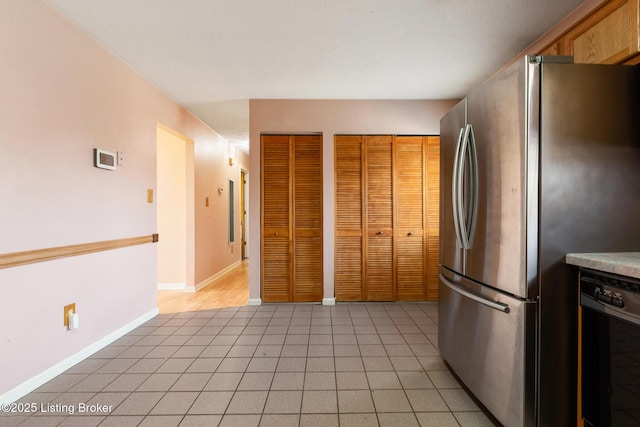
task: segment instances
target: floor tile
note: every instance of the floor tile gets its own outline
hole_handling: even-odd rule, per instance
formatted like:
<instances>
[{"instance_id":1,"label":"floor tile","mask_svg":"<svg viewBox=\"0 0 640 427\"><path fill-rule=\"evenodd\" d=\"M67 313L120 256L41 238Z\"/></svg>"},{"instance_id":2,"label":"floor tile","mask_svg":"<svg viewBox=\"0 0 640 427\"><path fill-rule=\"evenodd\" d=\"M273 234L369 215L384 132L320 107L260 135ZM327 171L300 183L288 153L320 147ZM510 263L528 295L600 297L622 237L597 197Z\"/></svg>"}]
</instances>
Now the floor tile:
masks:
<instances>
[{"instance_id":1,"label":"floor tile","mask_svg":"<svg viewBox=\"0 0 640 427\"><path fill-rule=\"evenodd\" d=\"M187 412L190 414L224 414L234 393L231 391L205 391L200 393Z\"/></svg>"},{"instance_id":2,"label":"floor tile","mask_svg":"<svg viewBox=\"0 0 640 427\"><path fill-rule=\"evenodd\" d=\"M219 366L223 359L222 358L204 357L199 357L193 361L186 370L186 372L195 373L208 373L215 372Z\"/></svg>"},{"instance_id":3,"label":"floor tile","mask_svg":"<svg viewBox=\"0 0 640 427\"><path fill-rule=\"evenodd\" d=\"M418 421L416 417L413 413L378 413L378 419L380 427L395 427L399 426L408 427L419 427Z\"/></svg>"},{"instance_id":4,"label":"floor tile","mask_svg":"<svg viewBox=\"0 0 640 427\"><path fill-rule=\"evenodd\" d=\"M273 378L271 386L271 390L302 390L304 385L305 372L276 372Z\"/></svg>"},{"instance_id":5,"label":"floor tile","mask_svg":"<svg viewBox=\"0 0 640 427\"><path fill-rule=\"evenodd\" d=\"M269 392L265 407L264 408L264 413L285 414L295 414L300 413L301 409L302 391L272 391Z\"/></svg>"},{"instance_id":6,"label":"floor tile","mask_svg":"<svg viewBox=\"0 0 640 427\"><path fill-rule=\"evenodd\" d=\"M368 381L365 372L336 372L337 389L340 390L365 389L369 390Z\"/></svg>"},{"instance_id":7,"label":"floor tile","mask_svg":"<svg viewBox=\"0 0 640 427\"><path fill-rule=\"evenodd\" d=\"M435 387L428 376L424 371L398 371L396 373L404 389L431 389L435 388Z\"/></svg>"},{"instance_id":8,"label":"floor tile","mask_svg":"<svg viewBox=\"0 0 640 427\"><path fill-rule=\"evenodd\" d=\"M252 357L256 351L258 345L238 345L236 344L231 347L227 353L225 357Z\"/></svg>"},{"instance_id":9,"label":"floor tile","mask_svg":"<svg viewBox=\"0 0 640 427\"><path fill-rule=\"evenodd\" d=\"M450 412L427 412L425 413L417 413L415 414L421 427L460 427L454 415Z\"/></svg>"},{"instance_id":10,"label":"floor tile","mask_svg":"<svg viewBox=\"0 0 640 427\"><path fill-rule=\"evenodd\" d=\"M389 357L383 356L378 357L376 356L371 357L367 356L362 357L363 364L366 371L392 371L394 370L393 366Z\"/></svg>"},{"instance_id":11,"label":"floor tile","mask_svg":"<svg viewBox=\"0 0 640 427\"><path fill-rule=\"evenodd\" d=\"M405 391L413 409L416 412L433 412L448 411L449 409L441 395L436 389L432 389L428 390L407 390Z\"/></svg>"},{"instance_id":12,"label":"floor tile","mask_svg":"<svg viewBox=\"0 0 640 427\"><path fill-rule=\"evenodd\" d=\"M308 357L306 363L306 368L307 372L317 372L322 371L327 372L327 371L331 372L335 371L334 358L328 357Z\"/></svg>"},{"instance_id":13,"label":"floor tile","mask_svg":"<svg viewBox=\"0 0 640 427\"><path fill-rule=\"evenodd\" d=\"M215 372L212 376L208 383L205 385L204 390L228 390L235 391L237 388L242 378L243 373L239 372Z\"/></svg>"},{"instance_id":14,"label":"floor tile","mask_svg":"<svg viewBox=\"0 0 640 427\"><path fill-rule=\"evenodd\" d=\"M374 427L379 425L377 415L376 413L348 414L342 413L339 416L340 425L344 426L355 427Z\"/></svg>"},{"instance_id":15,"label":"floor tile","mask_svg":"<svg viewBox=\"0 0 640 427\"><path fill-rule=\"evenodd\" d=\"M411 412L412 409L408 400L403 390L372 390L371 393L374 401L376 412L380 413L383 412Z\"/></svg>"},{"instance_id":16,"label":"floor tile","mask_svg":"<svg viewBox=\"0 0 640 427\"><path fill-rule=\"evenodd\" d=\"M252 358L224 358L221 362L216 371L219 372L244 372L249 364Z\"/></svg>"},{"instance_id":17,"label":"floor tile","mask_svg":"<svg viewBox=\"0 0 640 427\"><path fill-rule=\"evenodd\" d=\"M438 389L457 388L461 388L461 386L452 374L447 370L445 371L427 371L427 373L433 383Z\"/></svg>"},{"instance_id":18,"label":"floor tile","mask_svg":"<svg viewBox=\"0 0 640 427\"><path fill-rule=\"evenodd\" d=\"M271 386L272 381L274 374L272 373L258 373L246 372L243 377L237 389L240 390L269 390Z\"/></svg>"},{"instance_id":19,"label":"floor tile","mask_svg":"<svg viewBox=\"0 0 640 427\"><path fill-rule=\"evenodd\" d=\"M337 398L336 391L303 391L302 413L337 413Z\"/></svg>"},{"instance_id":20,"label":"floor tile","mask_svg":"<svg viewBox=\"0 0 640 427\"><path fill-rule=\"evenodd\" d=\"M335 368L336 372L361 372L365 370L363 363L363 359L360 357L335 357Z\"/></svg>"},{"instance_id":21,"label":"floor tile","mask_svg":"<svg viewBox=\"0 0 640 427\"><path fill-rule=\"evenodd\" d=\"M338 427L339 423L337 414L302 414L300 418L300 427Z\"/></svg>"},{"instance_id":22,"label":"floor tile","mask_svg":"<svg viewBox=\"0 0 640 427\"><path fill-rule=\"evenodd\" d=\"M227 414L261 414L263 411L268 392L266 391L237 391L234 395L227 409Z\"/></svg>"},{"instance_id":23,"label":"floor tile","mask_svg":"<svg viewBox=\"0 0 640 427\"><path fill-rule=\"evenodd\" d=\"M161 392L135 392L130 395L115 409L111 415L147 415L165 394Z\"/></svg>"},{"instance_id":24,"label":"floor tile","mask_svg":"<svg viewBox=\"0 0 640 427\"><path fill-rule=\"evenodd\" d=\"M373 401L369 390L338 390L338 407L340 413L368 413L375 412Z\"/></svg>"},{"instance_id":25,"label":"floor tile","mask_svg":"<svg viewBox=\"0 0 640 427\"><path fill-rule=\"evenodd\" d=\"M173 391L202 391L212 376L212 373L185 373L174 383L170 390Z\"/></svg>"},{"instance_id":26,"label":"floor tile","mask_svg":"<svg viewBox=\"0 0 640 427\"><path fill-rule=\"evenodd\" d=\"M196 359L190 358L179 359L169 358L159 367L156 373L180 373L185 372L188 368Z\"/></svg>"},{"instance_id":27,"label":"floor tile","mask_svg":"<svg viewBox=\"0 0 640 427\"><path fill-rule=\"evenodd\" d=\"M219 427L258 427L260 420L260 415L230 415L228 414L223 416L222 420L219 425Z\"/></svg>"},{"instance_id":28,"label":"floor tile","mask_svg":"<svg viewBox=\"0 0 640 427\"><path fill-rule=\"evenodd\" d=\"M199 393L195 392L167 392L152 410L150 414L153 415L174 415L185 414L193 404Z\"/></svg>"},{"instance_id":29,"label":"floor tile","mask_svg":"<svg viewBox=\"0 0 640 427\"><path fill-rule=\"evenodd\" d=\"M263 358L259 358L253 357L246 369L247 372L275 372L279 359L275 357Z\"/></svg>"},{"instance_id":30,"label":"floor tile","mask_svg":"<svg viewBox=\"0 0 640 427\"><path fill-rule=\"evenodd\" d=\"M336 390L336 374L333 372L306 372L305 376L304 385L304 390Z\"/></svg>"},{"instance_id":31,"label":"floor tile","mask_svg":"<svg viewBox=\"0 0 640 427\"><path fill-rule=\"evenodd\" d=\"M145 382L141 384L137 391L168 391L178 379L182 375L178 373L157 373L149 376Z\"/></svg>"},{"instance_id":32,"label":"floor tile","mask_svg":"<svg viewBox=\"0 0 640 427\"><path fill-rule=\"evenodd\" d=\"M460 389L439 389L440 393L451 411L455 412L460 411L480 411L479 407L476 404L467 393L464 389L458 388Z\"/></svg>"},{"instance_id":33,"label":"floor tile","mask_svg":"<svg viewBox=\"0 0 640 427\"><path fill-rule=\"evenodd\" d=\"M391 371L367 371L367 377L369 384L370 389L402 389L401 384L395 372Z\"/></svg>"},{"instance_id":34,"label":"floor tile","mask_svg":"<svg viewBox=\"0 0 640 427\"><path fill-rule=\"evenodd\" d=\"M142 422L139 425L139 427L178 427L183 417L180 415L152 415L144 418Z\"/></svg>"},{"instance_id":35,"label":"floor tile","mask_svg":"<svg viewBox=\"0 0 640 427\"><path fill-rule=\"evenodd\" d=\"M482 412L454 412L454 415L461 427L493 427L494 423Z\"/></svg>"},{"instance_id":36,"label":"floor tile","mask_svg":"<svg viewBox=\"0 0 640 427\"><path fill-rule=\"evenodd\" d=\"M299 423L300 416L297 414L267 414L265 413L262 417L260 421L259 427L298 427Z\"/></svg>"}]
</instances>

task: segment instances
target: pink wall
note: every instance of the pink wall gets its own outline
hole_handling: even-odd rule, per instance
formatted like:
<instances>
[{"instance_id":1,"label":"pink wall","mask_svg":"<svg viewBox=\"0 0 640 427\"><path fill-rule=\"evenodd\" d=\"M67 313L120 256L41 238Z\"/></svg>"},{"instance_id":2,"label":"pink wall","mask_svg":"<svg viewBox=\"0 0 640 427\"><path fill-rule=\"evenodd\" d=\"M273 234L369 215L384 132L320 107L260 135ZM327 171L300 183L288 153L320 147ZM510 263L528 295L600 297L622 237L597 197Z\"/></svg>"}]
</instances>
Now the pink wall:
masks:
<instances>
[{"instance_id":1,"label":"pink wall","mask_svg":"<svg viewBox=\"0 0 640 427\"><path fill-rule=\"evenodd\" d=\"M250 299L256 302L260 297L260 154L260 133L272 133L323 132L323 240L324 298L334 298L334 147L333 136L340 133L355 134L414 134L435 135L439 134L439 119L458 101L454 100L367 100L250 100L250 165L253 172L250 176L250 241L249 247L250 265Z\"/></svg>"},{"instance_id":2,"label":"pink wall","mask_svg":"<svg viewBox=\"0 0 640 427\"><path fill-rule=\"evenodd\" d=\"M194 183L189 184L195 200L195 225L190 232L188 255L196 261L186 269L196 283L240 260L240 250L233 252L227 243L226 227L221 231L220 223L226 224L226 204L216 200L216 188L234 172L228 164L226 141L39 0L5 0L0 3L0 78L0 229L0 253L155 234L156 230L156 204L146 203L147 189L156 189L156 127L159 122L194 141L195 160ZM0 366L4 367L0 380L0 400L46 370L79 353L113 333L156 311L157 246L149 244L0 270ZM92 148L125 152L125 164L114 172L98 169L92 166ZM80 329L67 332L63 326L63 306L75 301L80 319ZM204 208L205 195L215 200L212 207Z\"/></svg>"}]
</instances>

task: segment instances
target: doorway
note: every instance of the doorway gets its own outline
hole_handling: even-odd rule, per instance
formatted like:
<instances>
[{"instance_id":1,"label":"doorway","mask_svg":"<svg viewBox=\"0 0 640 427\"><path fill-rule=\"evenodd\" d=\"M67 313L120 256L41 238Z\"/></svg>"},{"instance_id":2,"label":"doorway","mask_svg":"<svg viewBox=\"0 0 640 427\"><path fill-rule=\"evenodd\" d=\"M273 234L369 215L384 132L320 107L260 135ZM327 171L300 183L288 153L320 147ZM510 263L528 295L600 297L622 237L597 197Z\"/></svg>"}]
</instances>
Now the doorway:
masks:
<instances>
[{"instance_id":1,"label":"doorway","mask_svg":"<svg viewBox=\"0 0 640 427\"><path fill-rule=\"evenodd\" d=\"M248 227L248 172L244 170L241 170L240 189L240 194L241 238L241 259L243 260L248 258L248 249L247 245Z\"/></svg>"},{"instance_id":2,"label":"doorway","mask_svg":"<svg viewBox=\"0 0 640 427\"><path fill-rule=\"evenodd\" d=\"M190 243L193 239L189 237L193 232L193 145L191 140L164 126L158 124L156 142L157 164L156 202L157 230L160 237L157 248L158 253L157 272L158 289L175 289L184 290L188 285L193 286L193 250L190 250Z\"/></svg>"}]
</instances>

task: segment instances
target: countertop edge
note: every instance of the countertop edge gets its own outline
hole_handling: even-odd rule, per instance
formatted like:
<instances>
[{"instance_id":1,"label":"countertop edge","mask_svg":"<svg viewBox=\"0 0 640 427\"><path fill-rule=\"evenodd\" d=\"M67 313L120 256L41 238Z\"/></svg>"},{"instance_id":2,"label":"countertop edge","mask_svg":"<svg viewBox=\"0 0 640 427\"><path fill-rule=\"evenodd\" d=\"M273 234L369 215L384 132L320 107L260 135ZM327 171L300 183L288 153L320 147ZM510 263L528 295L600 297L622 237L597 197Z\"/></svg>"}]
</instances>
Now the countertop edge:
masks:
<instances>
[{"instance_id":1,"label":"countertop edge","mask_svg":"<svg viewBox=\"0 0 640 427\"><path fill-rule=\"evenodd\" d=\"M570 253L565 255L565 262L572 265L634 278L640 279L640 252L621 252L617 253Z\"/></svg>"}]
</instances>

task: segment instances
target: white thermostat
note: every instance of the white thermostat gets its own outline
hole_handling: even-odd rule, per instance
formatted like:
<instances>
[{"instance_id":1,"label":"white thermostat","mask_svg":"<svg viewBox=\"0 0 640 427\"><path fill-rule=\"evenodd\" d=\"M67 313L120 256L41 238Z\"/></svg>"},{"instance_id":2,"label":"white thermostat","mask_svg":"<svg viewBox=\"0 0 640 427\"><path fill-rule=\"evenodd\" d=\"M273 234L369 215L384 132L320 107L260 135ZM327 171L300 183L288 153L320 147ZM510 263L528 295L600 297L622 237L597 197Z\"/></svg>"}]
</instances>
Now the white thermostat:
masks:
<instances>
[{"instance_id":1,"label":"white thermostat","mask_svg":"<svg viewBox=\"0 0 640 427\"><path fill-rule=\"evenodd\" d=\"M95 148L94 151L94 166L100 168L111 170L116 170L116 154L110 152Z\"/></svg>"}]
</instances>

